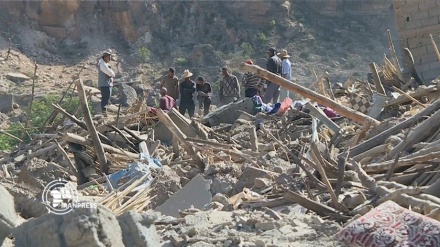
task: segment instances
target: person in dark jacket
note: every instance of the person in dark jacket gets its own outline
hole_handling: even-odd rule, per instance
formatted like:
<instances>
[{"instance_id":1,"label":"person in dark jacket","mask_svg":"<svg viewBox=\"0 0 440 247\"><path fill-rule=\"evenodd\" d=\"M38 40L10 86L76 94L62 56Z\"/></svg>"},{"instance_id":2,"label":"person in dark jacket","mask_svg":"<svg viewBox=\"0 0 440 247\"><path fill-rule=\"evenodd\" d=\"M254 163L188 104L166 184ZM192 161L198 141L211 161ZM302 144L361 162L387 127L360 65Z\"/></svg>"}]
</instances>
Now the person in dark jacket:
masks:
<instances>
[{"instance_id":1,"label":"person in dark jacket","mask_svg":"<svg viewBox=\"0 0 440 247\"><path fill-rule=\"evenodd\" d=\"M179 112L184 116L187 110L190 118L194 117L195 109L195 105L194 101L193 96L196 90L196 84L192 79L191 81L191 76L193 75L189 70L185 70L183 75L182 76L183 80L180 84L179 87L180 95L180 99Z\"/></svg>"},{"instance_id":2,"label":"person in dark jacket","mask_svg":"<svg viewBox=\"0 0 440 247\"><path fill-rule=\"evenodd\" d=\"M267 53L269 57L267 64L267 70L272 73L277 75L281 75L282 71L282 62L280 58L276 55L276 49L274 48L269 48L267 52ZM266 81L266 89L263 98L263 102L267 104L271 101L274 105L278 102L278 98L280 93L280 86L272 82L268 81Z\"/></svg>"},{"instance_id":3,"label":"person in dark jacket","mask_svg":"<svg viewBox=\"0 0 440 247\"><path fill-rule=\"evenodd\" d=\"M101 92L101 110L104 115L106 115L107 109L107 107L109 103L112 91L113 83L113 78L115 77L115 73L111 68L109 64L112 55L111 51L105 51L100 59L98 63L98 86Z\"/></svg>"},{"instance_id":4,"label":"person in dark jacket","mask_svg":"<svg viewBox=\"0 0 440 247\"><path fill-rule=\"evenodd\" d=\"M196 90L197 92L197 97L199 104L199 112L203 107L203 115L207 115L209 112L210 107L211 103L211 95L212 91L211 86L209 82L206 82L204 77L200 76L197 80Z\"/></svg>"}]
</instances>

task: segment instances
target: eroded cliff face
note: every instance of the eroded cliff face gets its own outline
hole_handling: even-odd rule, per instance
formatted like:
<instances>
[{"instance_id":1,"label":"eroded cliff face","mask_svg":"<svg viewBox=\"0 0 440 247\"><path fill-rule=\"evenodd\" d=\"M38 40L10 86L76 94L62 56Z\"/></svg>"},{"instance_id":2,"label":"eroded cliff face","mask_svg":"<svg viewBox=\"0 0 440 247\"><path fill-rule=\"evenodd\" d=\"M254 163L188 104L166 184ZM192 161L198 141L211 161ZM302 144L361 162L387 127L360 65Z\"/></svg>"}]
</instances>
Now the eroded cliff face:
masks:
<instances>
[{"instance_id":1,"label":"eroded cliff face","mask_svg":"<svg viewBox=\"0 0 440 247\"><path fill-rule=\"evenodd\" d=\"M393 1L391 0L317 0L309 1L297 0L294 2L305 2L308 6L324 15L344 17L345 16L363 16L367 17L378 16L382 16L386 15L389 11Z\"/></svg>"},{"instance_id":2,"label":"eroded cliff face","mask_svg":"<svg viewBox=\"0 0 440 247\"><path fill-rule=\"evenodd\" d=\"M212 38L220 44L237 42L241 37L239 29L245 25L252 27L267 27L272 20L279 21L289 16L293 3L305 3L320 13L339 16L359 13L367 15L379 14L389 9L392 0L324 0L304 1L300 0L288 1L281 0L227 1L198 1L194 2L182 1L114 1L45 0L41 1L2 1L2 12L9 16L8 21L20 21L25 16L36 22L38 27L49 35L60 40L68 38L74 40L79 40L82 35L93 32L98 33L108 33L120 36L130 42L136 42L140 38L150 42L151 37L159 37L163 39L179 39L183 44L190 43L195 39Z\"/></svg>"}]
</instances>

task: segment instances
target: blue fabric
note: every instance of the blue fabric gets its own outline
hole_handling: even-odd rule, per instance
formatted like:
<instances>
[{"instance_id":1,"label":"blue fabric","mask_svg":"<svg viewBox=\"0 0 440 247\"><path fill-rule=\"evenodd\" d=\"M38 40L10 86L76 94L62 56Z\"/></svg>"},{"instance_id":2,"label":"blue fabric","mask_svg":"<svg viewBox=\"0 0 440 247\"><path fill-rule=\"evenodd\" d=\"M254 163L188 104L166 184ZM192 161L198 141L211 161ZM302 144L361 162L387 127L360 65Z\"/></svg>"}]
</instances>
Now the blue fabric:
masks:
<instances>
[{"instance_id":1,"label":"blue fabric","mask_svg":"<svg viewBox=\"0 0 440 247\"><path fill-rule=\"evenodd\" d=\"M277 113L281 106L281 103L276 103L274 107L268 112L268 116L269 115Z\"/></svg>"}]
</instances>

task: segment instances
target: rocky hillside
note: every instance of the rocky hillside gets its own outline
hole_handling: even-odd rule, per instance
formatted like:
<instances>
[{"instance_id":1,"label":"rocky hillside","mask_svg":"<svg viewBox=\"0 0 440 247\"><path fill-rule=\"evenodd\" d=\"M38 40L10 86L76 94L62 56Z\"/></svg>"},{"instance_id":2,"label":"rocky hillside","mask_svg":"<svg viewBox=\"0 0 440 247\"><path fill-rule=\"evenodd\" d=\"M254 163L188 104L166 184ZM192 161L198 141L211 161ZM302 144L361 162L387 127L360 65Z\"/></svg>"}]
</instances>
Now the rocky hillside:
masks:
<instances>
[{"instance_id":1,"label":"rocky hillside","mask_svg":"<svg viewBox=\"0 0 440 247\"><path fill-rule=\"evenodd\" d=\"M227 63L232 67L247 58L251 58L264 67L265 60L265 50L270 46L286 48L293 53L292 61L296 68L294 76L304 82L310 82L314 80L313 71L317 73L329 72L334 81L344 80L347 76L353 74L362 76L371 61L381 59L386 48L386 30L394 25L390 8L392 0L373 0L351 1L344 0L320 1L279 0L261 1L199 1L195 2L181 1L73 1L2 1L0 11L1 35L0 47L4 49L8 46L7 38L12 38L13 47L41 64L70 66L88 60L93 61L103 49L111 48L118 51L122 67L126 70L131 70L142 64L139 71L144 77L143 81L153 82L164 72L156 68L166 68L171 65L176 66L179 71L188 68L194 71L196 75L203 74L210 80L215 82L218 78L218 67ZM126 75L134 80L133 75Z\"/></svg>"}]
</instances>

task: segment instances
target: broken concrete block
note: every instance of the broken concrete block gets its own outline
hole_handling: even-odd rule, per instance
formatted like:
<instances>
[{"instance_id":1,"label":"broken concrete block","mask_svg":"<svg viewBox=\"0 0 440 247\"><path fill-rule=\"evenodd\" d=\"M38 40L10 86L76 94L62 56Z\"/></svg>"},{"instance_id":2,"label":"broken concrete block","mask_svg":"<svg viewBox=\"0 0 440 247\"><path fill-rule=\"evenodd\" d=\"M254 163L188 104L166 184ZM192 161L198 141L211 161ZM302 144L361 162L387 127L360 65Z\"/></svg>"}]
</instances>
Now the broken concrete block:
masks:
<instances>
[{"instance_id":1,"label":"broken concrete block","mask_svg":"<svg viewBox=\"0 0 440 247\"><path fill-rule=\"evenodd\" d=\"M10 193L1 185L0 186L0 197L2 202L0 204L0 243L2 243L5 238L11 233L11 229L12 229L22 223L24 220L16 214L14 202L14 199Z\"/></svg>"},{"instance_id":2,"label":"broken concrete block","mask_svg":"<svg viewBox=\"0 0 440 247\"><path fill-rule=\"evenodd\" d=\"M245 169L244 167L242 174L239 179L237 183L235 185L233 190L233 194L235 194L239 193L243 191L243 188L250 188L255 185L254 184L255 180L258 178L265 178L272 179L279 174L265 170L253 167L246 167Z\"/></svg>"},{"instance_id":3,"label":"broken concrete block","mask_svg":"<svg viewBox=\"0 0 440 247\"><path fill-rule=\"evenodd\" d=\"M23 74L19 73L9 73L4 76L9 80L14 82L17 83L23 82L32 79L27 76Z\"/></svg>"},{"instance_id":4,"label":"broken concrete block","mask_svg":"<svg viewBox=\"0 0 440 247\"><path fill-rule=\"evenodd\" d=\"M187 209L193 207L198 209L202 209L213 200L210 191L210 185L208 181L204 179L200 174L196 176L187 184L179 191L171 196L166 202L155 209L155 210L160 212L164 215L179 217L179 211Z\"/></svg>"},{"instance_id":5,"label":"broken concrete block","mask_svg":"<svg viewBox=\"0 0 440 247\"><path fill-rule=\"evenodd\" d=\"M23 167L20 172L18 176L18 181L23 182L36 188L43 190L45 186L49 183L58 179L63 179L69 181L70 177L69 173L64 170L60 168L60 166L54 163L50 163L40 159L34 158L29 162L25 165Z\"/></svg>"},{"instance_id":6,"label":"broken concrete block","mask_svg":"<svg viewBox=\"0 0 440 247\"><path fill-rule=\"evenodd\" d=\"M160 238L157 232L155 227L154 222L157 218L157 215L144 213L145 214L140 214L134 211L129 211L118 217L119 224L122 230L123 237L123 241L126 246L134 246L153 247L160 246Z\"/></svg>"},{"instance_id":7,"label":"broken concrete block","mask_svg":"<svg viewBox=\"0 0 440 247\"><path fill-rule=\"evenodd\" d=\"M254 186L256 189L260 189L268 187L270 185L270 181L268 179L262 178L256 178L254 182Z\"/></svg>"},{"instance_id":8,"label":"broken concrete block","mask_svg":"<svg viewBox=\"0 0 440 247\"><path fill-rule=\"evenodd\" d=\"M104 207L98 206L96 209L80 208L74 210L67 214L63 215L47 214L39 218L30 220L16 228L12 232L15 239L15 246L18 247L89 247L123 247L121 228L114 214Z\"/></svg>"},{"instance_id":9,"label":"broken concrete block","mask_svg":"<svg viewBox=\"0 0 440 247\"><path fill-rule=\"evenodd\" d=\"M250 97L245 99L229 104L223 106L210 113L204 117L201 121L203 124L211 126L211 127L219 125L223 123L233 124L240 116L243 113L238 110L254 115L254 104Z\"/></svg>"},{"instance_id":10,"label":"broken concrete block","mask_svg":"<svg viewBox=\"0 0 440 247\"><path fill-rule=\"evenodd\" d=\"M264 222L262 223L257 223L255 224L255 228L263 231L271 230L276 228L276 226L274 222Z\"/></svg>"}]
</instances>

